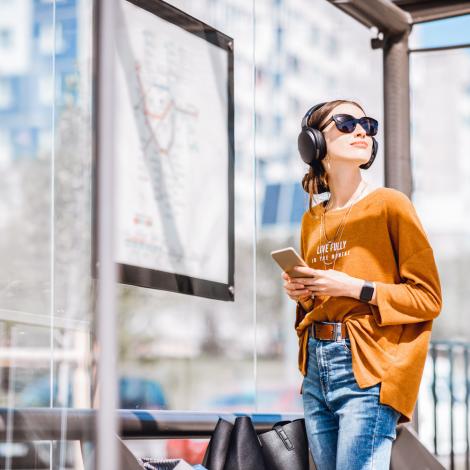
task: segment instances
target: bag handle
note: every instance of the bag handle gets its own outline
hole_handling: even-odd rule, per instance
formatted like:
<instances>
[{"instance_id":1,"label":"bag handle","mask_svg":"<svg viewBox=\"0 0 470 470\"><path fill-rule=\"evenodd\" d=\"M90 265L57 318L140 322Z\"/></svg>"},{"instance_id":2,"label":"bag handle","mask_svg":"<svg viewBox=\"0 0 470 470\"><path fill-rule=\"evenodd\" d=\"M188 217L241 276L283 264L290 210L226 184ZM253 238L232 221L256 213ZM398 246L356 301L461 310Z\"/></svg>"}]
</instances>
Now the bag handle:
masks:
<instances>
[{"instance_id":1,"label":"bag handle","mask_svg":"<svg viewBox=\"0 0 470 470\"><path fill-rule=\"evenodd\" d=\"M278 423L276 423L273 427L273 428L276 432L286 448L288 451L294 450L294 446L291 441L282 427L283 423L284 424L290 423L290 421L282 421Z\"/></svg>"}]
</instances>

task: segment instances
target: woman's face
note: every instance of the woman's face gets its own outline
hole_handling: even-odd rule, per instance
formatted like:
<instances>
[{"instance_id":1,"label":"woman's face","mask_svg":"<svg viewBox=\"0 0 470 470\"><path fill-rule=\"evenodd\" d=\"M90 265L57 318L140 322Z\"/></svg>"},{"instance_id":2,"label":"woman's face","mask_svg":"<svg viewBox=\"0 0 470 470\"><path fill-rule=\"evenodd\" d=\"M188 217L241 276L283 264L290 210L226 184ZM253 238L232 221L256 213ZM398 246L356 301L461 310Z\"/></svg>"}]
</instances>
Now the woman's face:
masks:
<instances>
[{"instance_id":1,"label":"woman's face","mask_svg":"<svg viewBox=\"0 0 470 470\"><path fill-rule=\"evenodd\" d=\"M322 131L326 140L327 148L327 155L331 162L341 161L353 163L357 166L370 160L372 149L372 136L367 136L365 131L362 126L358 123L355 129L352 133L344 133L337 129L333 120ZM322 122L319 127L322 127L333 114L349 114L357 118L365 116L362 110L355 105L350 103L342 103L335 107ZM351 144L362 141L365 142L366 146L356 145Z\"/></svg>"}]
</instances>

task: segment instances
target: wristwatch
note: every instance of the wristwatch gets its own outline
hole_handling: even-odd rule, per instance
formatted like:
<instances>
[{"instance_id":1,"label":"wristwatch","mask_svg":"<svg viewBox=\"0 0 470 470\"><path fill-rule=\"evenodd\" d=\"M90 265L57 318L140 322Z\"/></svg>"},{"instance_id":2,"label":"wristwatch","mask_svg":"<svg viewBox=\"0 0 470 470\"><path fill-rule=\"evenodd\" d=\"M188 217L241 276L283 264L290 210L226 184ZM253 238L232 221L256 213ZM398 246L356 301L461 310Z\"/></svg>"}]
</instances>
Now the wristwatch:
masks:
<instances>
[{"instance_id":1,"label":"wristwatch","mask_svg":"<svg viewBox=\"0 0 470 470\"><path fill-rule=\"evenodd\" d=\"M374 291L374 285L372 282L368 281L364 281L360 294L359 299L364 302L368 302L372 299Z\"/></svg>"}]
</instances>

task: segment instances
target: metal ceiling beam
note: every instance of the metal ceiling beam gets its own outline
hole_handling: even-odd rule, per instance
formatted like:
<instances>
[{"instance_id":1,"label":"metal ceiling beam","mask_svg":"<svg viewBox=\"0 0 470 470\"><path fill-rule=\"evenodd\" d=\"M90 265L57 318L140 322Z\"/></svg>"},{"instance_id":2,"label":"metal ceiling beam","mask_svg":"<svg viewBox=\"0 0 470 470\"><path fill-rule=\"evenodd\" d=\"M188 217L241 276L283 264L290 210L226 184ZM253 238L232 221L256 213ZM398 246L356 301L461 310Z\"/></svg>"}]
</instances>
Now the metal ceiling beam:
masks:
<instances>
[{"instance_id":1,"label":"metal ceiling beam","mask_svg":"<svg viewBox=\"0 0 470 470\"><path fill-rule=\"evenodd\" d=\"M355 19L368 28L375 26L382 32L392 35L402 34L410 31L411 27L412 17L408 12L404 11L389 0L327 0L332 4L346 13L350 16Z\"/></svg>"},{"instance_id":2,"label":"metal ceiling beam","mask_svg":"<svg viewBox=\"0 0 470 470\"><path fill-rule=\"evenodd\" d=\"M429 21L439 20L442 19L470 14L470 1L454 0L448 0L444 1L440 0L424 0L420 1L416 0L393 0L393 3L398 7L411 15L413 24Z\"/></svg>"}]
</instances>

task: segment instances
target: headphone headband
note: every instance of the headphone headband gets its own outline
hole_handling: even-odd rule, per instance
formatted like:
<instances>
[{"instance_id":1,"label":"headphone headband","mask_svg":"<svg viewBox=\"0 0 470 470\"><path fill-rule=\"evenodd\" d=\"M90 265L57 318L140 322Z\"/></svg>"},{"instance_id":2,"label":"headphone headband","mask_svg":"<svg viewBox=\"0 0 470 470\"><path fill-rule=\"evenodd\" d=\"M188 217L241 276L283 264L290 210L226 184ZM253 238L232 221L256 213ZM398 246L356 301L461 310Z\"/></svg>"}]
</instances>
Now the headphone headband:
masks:
<instances>
[{"instance_id":1,"label":"headphone headband","mask_svg":"<svg viewBox=\"0 0 470 470\"><path fill-rule=\"evenodd\" d=\"M322 103L315 105L308 110L302 120L301 126L303 130L305 127L309 127L307 125L308 120L313 113L314 112L318 109L320 108L328 102L322 102Z\"/></svg>"}]
</instances>

